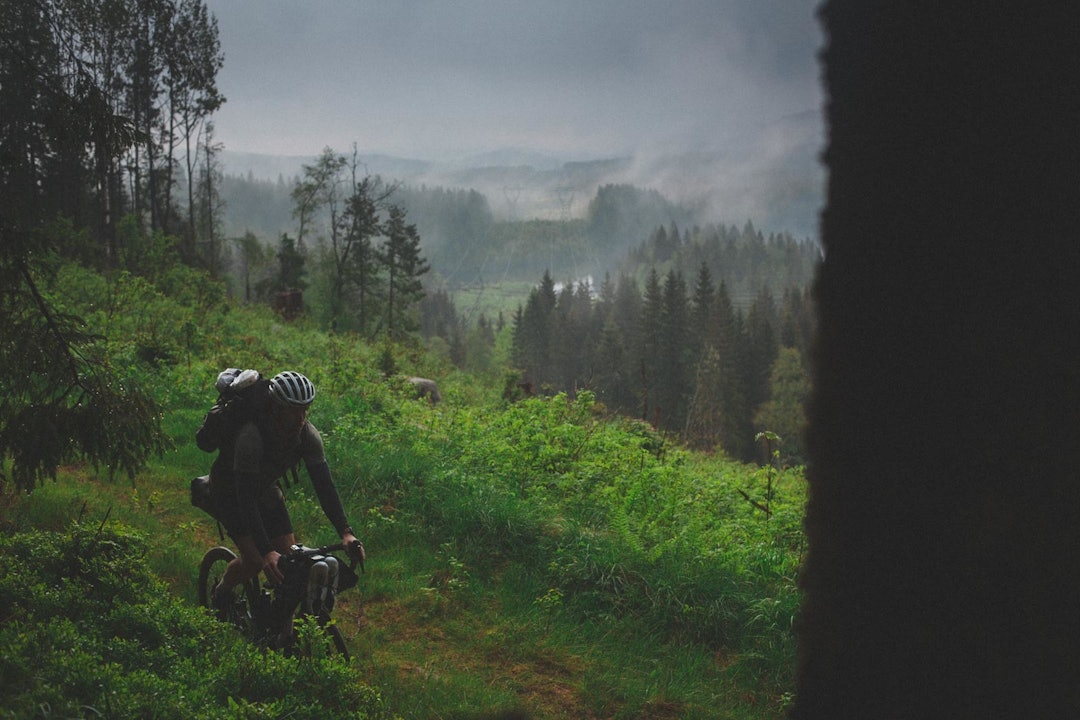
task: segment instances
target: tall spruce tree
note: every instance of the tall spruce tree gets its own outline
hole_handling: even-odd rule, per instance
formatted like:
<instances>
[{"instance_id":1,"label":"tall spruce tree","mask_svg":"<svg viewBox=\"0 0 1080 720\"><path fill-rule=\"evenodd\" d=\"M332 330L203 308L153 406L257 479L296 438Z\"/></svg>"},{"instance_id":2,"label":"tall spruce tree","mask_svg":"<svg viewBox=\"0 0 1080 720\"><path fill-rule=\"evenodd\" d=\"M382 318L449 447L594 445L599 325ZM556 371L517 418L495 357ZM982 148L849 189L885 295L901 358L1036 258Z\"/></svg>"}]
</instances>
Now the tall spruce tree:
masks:
<instances>
[{"instance_id":1,"label":"tall spruce tree","mask_svg":"<svg viewBox=\"0 0 1080 720\"><path fill-rule=\"evenodd\" d=\"M465 367L471 371L485 376L490 374L495 366L494 356L495 340L495 333L494 324L487 318L485 314L481 313L472 328L467 331L466 340Z\"/></svg>"},{"instance_id":2,"label":"tall spruce tree","mask_svg":"<svg viewBox=\"0 0 1080 720\"><path fill-rule=\"evenodd\" d=\"M732 402L730 394L732 387L725 377L726 370L723 364L719 350L715 346L709 345L702 352L694 369L694 380L693 391L689 400L686 421L683 432L684 441L692 447L710 451L716 448L731 449L725 438L730 434L727 425L729 420L725 412Z\"/></svg>"},{"instance_id":3,"label":"tall spruce tree","mask_svg":"<svg viewBox=\"0 0 1080 720\"><path fill-rule=\"evenodd\" d=\"M635 392L637 374L635 362L639 320L641 311L641 296L633 277L622 274L616 283L605 277L594 317L597 341L594 356L592 386L601 400L611 409L629 415L637 413L640 409Z\"/></svg>"},{"instance_id":4,"label":"tall spruce tree","mask_svg":"<svg viewBox=\"0 0 1080 720\"><path fill-rule=\"evenodd\" d=\"M386 331L393 337L417 329L419 324L416 314L416 306L424 294L421 276L430 269L421 254L420 237L414 224L406 224L406 212L400 205L390 205L384 228L386 240L375 254L386 274Z\"/></svg>"},{"instance_id":5,"label":"tall spruce tree","mask_svg":"<svg viewBox=\"0 0 1080 720\"><path fill-rule=\"evenodd\" d=\"M206 134L209 119L225 101L216 84L216 76L225 63L218 35L217 21L200 0L179 0L169 31L162 33L165 73L163 80L170 111L163 120L162 137L166 139L165 154L166 190L172 189L176 148L182 146L184 150L190 229L197 227L194 212L196 197L194 182L199 161L197 154L201 136Z\"/></svg>"},{"instance_id":6,"label":"tall spruce tree","mask_svg":"<svg viewBox=\"0 0 1080 720\"><path fill-rule=\"evenodd\" d=\"M694 389L688 412L685 434L688 442L698 447L711 448L718 446L735 458L746 459L752 456L751 412L747 401L744 370L746 349L743 324L739 315L735 310L725 282L721 282L716 292L714 307L706 335L706 345L698 360L694 374Z\"/></svg>"},{"instance_id":7,"label":"tall spruce tree","mask_svg":"<svg viewBox=\"0 0 1080 720\"><path fill-rule=\"evenodd\" d=\"M539 286L531 291L524 307L516 316L513 331L513 349L512 356L515 364L523 373L525 381L532 383L537 389L545 385L552 385L554 380L552 373L552 346L554 331L554 312L557 302L554 282L549 272L545 271Z\"/></svg>"},{"instance_id":8,"label":"tall spruce tree","mask_svg":"<svg viewBox=\"0 0 1080 720\"><path fill-rule=\"evenodd\" d=\"M810 391L810 384L798 350L792 347L780 348L770 376L770 391L768 400L758 408L754 418L755 428L772 432L780 436L781 461L787 464L801 464L805 458L803 434L805 423L805 403Z\"/></svg>"},{"instance_id":9,"label":"tall spruce tree","mask_svg":"<svg viewBox=\"0 0 1080 720\"><path fill-rule=\"evenodd\" d=\"M305 255L298 250L296 241L286 233L283 233L280 239L278 252L276 256L279 263L279 271L277 280L274 285L274 291L284 291L294 289L304 290L307 285L305 278L306 271L305 267L306 261Z\"/></svg>"},{"instance_id":10,"label":"tall spruce tree","mask_svg":"<svg viewBox=\"0 0 1080 720\"><path fill-rule=\"evenodd\" d=\"M662 292L662 304L657 352L659 361L656 369L655 394L657 407L660 411L660 427L674 431L681 430L685 424L687 400L691 392L692 345L689 325L690 319L686 285L681 274L671 269L665 277Z\"/></svg>"},{"instance_id":11,"label":"tall spruce tree","mask_svg":"<svg viewBox=\"0 0 1080 720\"><path fill-rule=\"evenodd\" d=\"M703 260L699 267L694 288L691 310L690 333L690 353L692 358L699 358L705 348L715 310L716 298L716 289L708 264Z\"/></svg>"},{"instance_id":12,"label":"tall spruce tree","mask_svg":"<svg viewBox=\"0 0 1080 720\"><path fill-rule=\"evenodd\" d=\"M663 319L663 295L658 273L653 267L647 277L645 285L638 328L639 343L635 351L635 358L639 366L640 378L639 390L641 402L641 418L658 426L661 420L658 392L658 379L660 375L662 359L660 350L661 330Z\"/></svg>"},{"instance_id":13,"label":"tall spruce tree","mask_svg":"<svg viewBox=\"0 0 1080 720\"><path fill-rule=\"evenodd\" d=\"M814 330L813 303L810 288L791 287L785 291L783 299L779 323L779 339L782 347L794 347L800 351L804 364L808 364Z\"/></svg>"},{"instance_id":14,"label":"tall spruce tree","mask_svg":"<svg viewBox=\"0 0 1080 720\"><path fill-rule=\"evenodd\" d=\"M591 385L598 399L610 409L619 413L631 414L636 410L635 397L632 391L633 380L630 376L626 340L615 321L609 320L602 326L594 354L593 373Z\"/></svg>"},{"instance_id":15,"label":"tall spruce tree","mask_svg":"<svg viewBox=\"0 0 1080 720\"><path fill-rule=\"evenodd\" d=\"M343 303L336 318L347 321L364 333L380 314L376 304L381 288L374 239L384 230L378 215L378 199L374 191L376 180L365 178L359 183L354 185L341 218L340 242L338 249L341 268L339 301ZM352 307L351 313L345 308L344 303Z\"/></svg>"},{"instance_id":16,"label":"tall spruce tree","mask_svg":"<svg viewBox=\"0 0 1080 720\"><path fill-rule=\"evenodd\" d=\"M772 294L766 290L758 294L747 315L746 328L747 353L745 367L745 380L749 405L752 412L769 398L769 379L779 351L779 341L776 329L777 310Z\"/></svg>"},{"instance_id":17,"label":"tall spruce tree","mask_svg":"<svg viewBox=\"0 0 1080 720\"><path fill-rule=\"evenodd\" d=\"M592 346L595 340L592 334L592 300L588 284L584 281L580 283L567 283L558 295L554 319L552 355L552 373L559 389L572 393L587 383L592 359Z\"/></svg>"}]
</instances>

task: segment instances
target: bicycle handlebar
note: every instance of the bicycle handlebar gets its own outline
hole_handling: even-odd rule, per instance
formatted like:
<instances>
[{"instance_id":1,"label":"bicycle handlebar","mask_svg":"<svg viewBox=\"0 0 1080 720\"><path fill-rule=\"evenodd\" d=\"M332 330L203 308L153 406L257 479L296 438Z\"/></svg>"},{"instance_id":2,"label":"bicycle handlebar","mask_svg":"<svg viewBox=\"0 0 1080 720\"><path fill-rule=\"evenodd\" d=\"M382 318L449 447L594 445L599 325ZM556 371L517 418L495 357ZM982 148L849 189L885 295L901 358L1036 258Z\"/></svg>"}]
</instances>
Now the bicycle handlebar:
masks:
<instances>
[{"instance_id":1,"label":"bicycle handlebar","mask_svg":"<svg viewBox=\"0 0 1080 720\"><path fill-rule=\"evenodd\" d=\"M295 545L291 549L287 555L311 556L345 550L344 544L339 542L334 544L322 546L317 548L311 548Z\"/></svg>"},{"instance_id":2,"label":"bicycle handlebar","mask_svg":"<svg viewBox=\"0 0 1080 720\"><path fill-rule=\"evenodd\" d=\"M285 559L300 557L310 557L327 554L340 551L347 551L345 544L340 542L323 546L316 548L310 548L294 545L291 551L282 557ZM364 573L364 564L362 559L358 557L354 557L350 555L350 567L354 569L359 565L360 573ZM362 542L358 540L356 542L363 546Z\"/></svg>"}]
</instances>

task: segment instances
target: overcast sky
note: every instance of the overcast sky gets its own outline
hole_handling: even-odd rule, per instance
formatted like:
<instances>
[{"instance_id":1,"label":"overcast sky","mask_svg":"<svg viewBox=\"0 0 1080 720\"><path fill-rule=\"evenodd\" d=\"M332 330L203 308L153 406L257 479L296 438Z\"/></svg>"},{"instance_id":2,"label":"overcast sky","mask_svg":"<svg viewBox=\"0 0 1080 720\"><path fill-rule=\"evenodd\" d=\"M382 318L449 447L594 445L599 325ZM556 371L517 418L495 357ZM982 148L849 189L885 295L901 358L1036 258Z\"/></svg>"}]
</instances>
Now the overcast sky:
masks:
<instances>
[{"instance_id":1,"label":"overcast sky","mask_svg":"<svg viewBox=\"0 0 1080 720\"><path fill-rule=\"evenodd\" d=\"M789 116L822 111L818 56L823 36L815 17L815 0L206 0L218 20L225 65L217 81L228 102L215 116L216 138L232 151L315 156L326 146L346 152L355 141L361 153L384 153L421 159L452 159L473 153L510 148L531 150L576 159L646 152L666 152L697 148L719 151Z\"/></svg>"}]
</instances>

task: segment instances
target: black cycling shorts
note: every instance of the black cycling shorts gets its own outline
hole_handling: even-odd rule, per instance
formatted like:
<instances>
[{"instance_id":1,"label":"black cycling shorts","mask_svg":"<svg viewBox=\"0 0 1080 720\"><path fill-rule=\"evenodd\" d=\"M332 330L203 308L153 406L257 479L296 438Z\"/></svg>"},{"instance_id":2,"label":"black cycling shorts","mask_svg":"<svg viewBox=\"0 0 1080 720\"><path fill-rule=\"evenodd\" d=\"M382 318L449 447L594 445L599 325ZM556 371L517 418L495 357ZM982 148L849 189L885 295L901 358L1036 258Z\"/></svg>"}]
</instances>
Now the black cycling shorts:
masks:
<instances>
[{"instance_id":1,"label":"black cycling shorts","mask_svg":"<svg viewBox=\"0 0 1080 720\"><path fill-rule=\"evenodd\" d=\"M254 532L250 524L250 519L241 514L235 491L231 485L224 486L219 483L211 482L211 492L217 512L216 516L232 539L236 541L238 537L253 536ZM277 538L293 533L293 529L282 491L278 485L274 483L260 497L258 504L259 511L267 536L272 542Z\"/></svg>"}]
</instances>

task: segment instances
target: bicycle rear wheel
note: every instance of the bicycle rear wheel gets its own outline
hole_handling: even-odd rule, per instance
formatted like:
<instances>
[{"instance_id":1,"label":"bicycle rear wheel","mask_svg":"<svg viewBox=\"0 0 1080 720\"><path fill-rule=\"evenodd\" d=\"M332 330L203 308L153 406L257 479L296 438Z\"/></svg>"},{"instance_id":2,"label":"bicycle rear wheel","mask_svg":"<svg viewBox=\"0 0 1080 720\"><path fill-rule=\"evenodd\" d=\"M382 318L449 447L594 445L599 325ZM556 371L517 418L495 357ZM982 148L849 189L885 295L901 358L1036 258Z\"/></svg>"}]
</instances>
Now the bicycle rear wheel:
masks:
<instances>
[{"instance_id":1,"label":"bicycle rear wheel","mask_svg":"<svg viewBox=\"0 0 1080 720\"><path fill-rule=\"evenodd\" d=\"M227 567L237 556L232 550L223 546L216 546L207 551L200 562L197 586L199 604L214 611L213 592L223 576ZM233 590L234 598L228 605L228 614L225 620L247 632L252 630L252 608L259 591L257 581L253 578Z\"/></svg>"}]
</instances>

